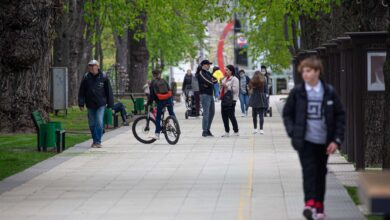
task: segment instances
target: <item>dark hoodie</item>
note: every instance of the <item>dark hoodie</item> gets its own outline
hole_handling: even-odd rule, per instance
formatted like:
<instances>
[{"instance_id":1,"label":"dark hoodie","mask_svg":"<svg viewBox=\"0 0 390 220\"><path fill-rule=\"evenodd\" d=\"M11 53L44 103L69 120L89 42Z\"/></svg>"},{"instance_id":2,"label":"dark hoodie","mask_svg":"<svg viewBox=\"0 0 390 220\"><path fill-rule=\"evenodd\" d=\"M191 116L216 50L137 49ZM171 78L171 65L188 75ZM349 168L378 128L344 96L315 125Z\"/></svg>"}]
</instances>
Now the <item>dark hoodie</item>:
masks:
<instances>
[{"instance_id":1,"label":"dark hoodie","mask_svg":"<svg viewBox=\"0 0 390 220\"><path fill-rule=\"evenodd\" d=\"M113 95L112 90L109 79L108 79L107 75L99 70L98 74L94 76L93 74L88 72L84 76L80 86L78 97L78 105L83 108L85 104L87 108L96 109L102 106L106 106L110 109L113 105Z\"/></svg>"}]
</instances>

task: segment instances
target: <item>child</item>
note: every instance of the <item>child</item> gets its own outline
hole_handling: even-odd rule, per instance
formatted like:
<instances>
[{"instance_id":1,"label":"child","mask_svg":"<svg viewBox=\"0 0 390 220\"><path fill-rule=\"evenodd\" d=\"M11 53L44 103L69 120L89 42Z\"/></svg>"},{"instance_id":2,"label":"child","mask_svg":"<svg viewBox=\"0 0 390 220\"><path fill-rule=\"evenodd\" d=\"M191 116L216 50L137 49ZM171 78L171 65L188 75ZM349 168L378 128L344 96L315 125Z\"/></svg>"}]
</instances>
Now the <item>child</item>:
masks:
<instances>
[{"instance_id":1,"label":"child","mask_svg":"<svg viewBox=\"0 0 390 220\"><path fill-rule=\"evenodd\" d=\"M264 114L267 108L268 104L267 96L268 92L268 88L265 76L258 71L256 71L254 75L250 81L249 86L250 90L252 91L249 100L249 106L252 107L252 113L254 129L253 134L254 134L258 133L257 124L257 117L259 114L260 124L260 134L264 134L263 128L264 122Z\"/></svg>"},{"instance_id":2,"label":"child","mask_svg":"<svg viewBox=\"0 0 390 220\"><path fill-rule=\"evenodd\" d=\"M283 118L285 127L289 137L291 138L294 149L298 152L303 174L303 182L305 206L302 214L308 219L316 219L320 220L325 218L324 209L324 201L326 184L327 164L328 156L334 153L342 143L344 137L345 115L342 105L333 87L320 80L320 75L323 71L323 67L321 61L316 57L311 57L303 60L299 65L298 70L302 75L304 83L296 85L290 93L283 111Z\"/></svg>"}]
</instances>

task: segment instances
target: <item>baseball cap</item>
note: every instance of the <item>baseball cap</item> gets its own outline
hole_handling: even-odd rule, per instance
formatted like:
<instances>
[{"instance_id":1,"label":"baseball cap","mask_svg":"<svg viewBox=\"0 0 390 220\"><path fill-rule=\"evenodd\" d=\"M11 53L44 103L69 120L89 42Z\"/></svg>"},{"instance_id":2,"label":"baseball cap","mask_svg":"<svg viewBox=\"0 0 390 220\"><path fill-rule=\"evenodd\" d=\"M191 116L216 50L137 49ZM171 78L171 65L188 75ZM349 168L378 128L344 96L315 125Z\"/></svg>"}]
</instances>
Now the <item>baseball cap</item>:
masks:
<instances>
[{"instance_id":1,"label":"baseball cap","mask_svg":"<svg viewBox=\"0 0 390 220\"><path fill-rule=\"evenodd\" d=\"M202 66L208 64L214 64L208 60L204 60L199 64Z\"/></svg>"},{"instance_id":2,"label":"baseball cap","mask_svg":"<svg viewBox=\"0 0 390 220\"><path fill-rule=\"evenodd\" d=\"M99 62L96 60L90 60L88 64L89 65L98 65L99 67Z\"/></svg>"}]
</instances>

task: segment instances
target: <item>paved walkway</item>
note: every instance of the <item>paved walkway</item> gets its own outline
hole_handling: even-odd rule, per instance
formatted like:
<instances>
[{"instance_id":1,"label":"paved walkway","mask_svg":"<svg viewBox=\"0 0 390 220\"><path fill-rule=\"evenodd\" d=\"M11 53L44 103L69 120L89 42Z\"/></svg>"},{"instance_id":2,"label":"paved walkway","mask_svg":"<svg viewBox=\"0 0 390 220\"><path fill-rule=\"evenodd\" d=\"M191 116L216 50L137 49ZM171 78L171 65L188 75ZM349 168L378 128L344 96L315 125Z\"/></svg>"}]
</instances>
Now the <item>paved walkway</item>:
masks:
<instances>
[{"instance_id":1,"label":"paved walkway","mask_svg":"<svg viewBox=\"0 0 390 220\"><path fill-rule=\"evenodd\" d=\"M272 220L301 219L302 199L301 173L297 155L290 146L279 113L275 110L280 106L277 97L273 97L274 117L266 118L265 135L252 135L251 118L238 118L241 137L219 138L201 138L201 119L184 120L184 108L182 104L177 105L176 110L183 134L178 144L174 146L168 145L164 138L151 145L140 144L133 137L129 127L123 127L107 134L102 149L89 149L90 142L83 143L55 157L41 163L21 173L0 182L0 219L35 219L39 220L50 219L99 219L182 220L196 220L263 219ZM352 202L341 184L334 174L330 173L328 179L327 208L329 219L364 219ZM223 127L218 103L212 131L217 137L223 134Z\"/></svg>"}]
</instances>

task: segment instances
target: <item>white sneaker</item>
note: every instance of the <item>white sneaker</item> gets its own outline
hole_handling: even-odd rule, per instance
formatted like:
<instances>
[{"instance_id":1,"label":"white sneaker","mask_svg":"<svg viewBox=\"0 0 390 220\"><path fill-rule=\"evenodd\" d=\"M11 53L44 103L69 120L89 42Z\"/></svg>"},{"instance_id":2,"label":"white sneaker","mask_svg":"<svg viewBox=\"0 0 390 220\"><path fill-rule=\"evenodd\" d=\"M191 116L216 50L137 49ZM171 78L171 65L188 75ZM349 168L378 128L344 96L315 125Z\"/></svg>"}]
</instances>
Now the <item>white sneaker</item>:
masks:
<instances>
[{"instance_id":1,"label":"white sneaker","mask_svg":"<svg viewBox=\"0 0 390 220\"><path fill-rule=\"evenodd\" d=\"M258 129L253 129L255 130L251 133L256 134L258 133Z\"/></svg>"},{"instance_id":2,"label":"white sneaker","mask_svg":"<svg viewBox=\"0 0 390 220\"><path fill-rule=\"evenodd\" d=\"M239 132L234 132L232 136L239 136Z\"/></svg>"},{"instance_id":3,"label":"white sneaker","mask_svg":"<svg viewBox=\"0 0 390 220\"><path fill-rule=\"evenodd\" d=\"M264 131L262 130L260 130L260 134L264 134Z\"/></svg>"},{"instance_id":4,"label":"white sneaker","mask_svg":"<svg viewBox=\"0 0 390 220\"><path fill-rule=\"evenodd\" d=\"M325 220L326 216L324 213L317 213L315 217L316 220Z\"/></svg>"},{"instance_id":5,"label":"white sneaker","mask_svg":"<svg viewBox=\"0 0 390 220\"><path fill-rule=\"evenodd\" d=\"M156 139L154 140L159 140L160 136L160 134L159 133L155 133L155 134L150 136L149 138Z\"/></svg>"},{"instance_id":6,"label":"white sneaker","mask_svg":"<svg viewBox=\"0 0 390 220\"><path fill-rule=\"evenodd\" d=\"M226 133L221 136L222 137L229 137L231 135L228 133Z\"/></svg>"}]
</instances>

